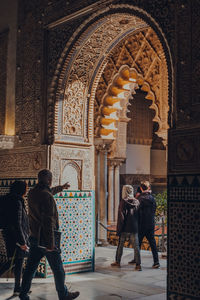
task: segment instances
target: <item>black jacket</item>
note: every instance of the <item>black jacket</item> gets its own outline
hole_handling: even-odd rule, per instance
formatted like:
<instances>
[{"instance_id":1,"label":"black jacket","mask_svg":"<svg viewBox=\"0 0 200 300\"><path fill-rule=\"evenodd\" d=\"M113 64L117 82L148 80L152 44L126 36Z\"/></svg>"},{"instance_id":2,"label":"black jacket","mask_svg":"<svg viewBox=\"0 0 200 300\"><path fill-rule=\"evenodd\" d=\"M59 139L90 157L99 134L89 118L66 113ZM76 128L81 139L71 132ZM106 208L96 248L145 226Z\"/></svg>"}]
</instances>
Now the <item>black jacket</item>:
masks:
<instances>
[{"instance_id":1,"label":"black jacket","mask_svg":"<svg viewBox=\"0 0 200 300\"><path fill-rule=\"evenodd\" d=\"M132 233L138 233L138 213L139 201L136 199L122 199L120 202L118 210L117 232L117 235L119 235L123 232Z\"/></svg>"},{"instance_id":2,"label":"black jacket","mask_svg":"<svg viewBox=\"0 0 200 300\"><path fill-rule=\"evenodd\" d=\"M29 225L28 218L25 207L24 200L21 196L14 194L10 193L5 196L4 209L5 214L4 235L5 235L7 252L9 257L12 256L17 243L21 245L28 244L29 234Z\"/></svg>"},{"instance_id":3,"label":"black jacket","mask_svg":"<svg viewBox=\"0 0 200 300\"><path fill-rule=\"evenodd\" d=\"M140 230L142 230L149 231L154 230L155 224L155 216L156 206L156 202L154 198L151 194L151 192L144 192L143 194L142 192L138 198L138 199L140 203L139 212L139 226Z\"/></svg>"},{"instance_id":4,"label":"black jacket","mask_svg":"<svg viewBox=\"0 0 200 300\"><path fill-rule=\"evenodd\" d=\"M39 183L29 192L28 197L29 217L31 236L37 239L39 245L49 248L53 248L55 245L55 230L59 230L59 225L58 214L56 204L53 195L63 190L63 186L58 186L51 189L50 190L49 186Z\"/></svg>"}]
</instances>

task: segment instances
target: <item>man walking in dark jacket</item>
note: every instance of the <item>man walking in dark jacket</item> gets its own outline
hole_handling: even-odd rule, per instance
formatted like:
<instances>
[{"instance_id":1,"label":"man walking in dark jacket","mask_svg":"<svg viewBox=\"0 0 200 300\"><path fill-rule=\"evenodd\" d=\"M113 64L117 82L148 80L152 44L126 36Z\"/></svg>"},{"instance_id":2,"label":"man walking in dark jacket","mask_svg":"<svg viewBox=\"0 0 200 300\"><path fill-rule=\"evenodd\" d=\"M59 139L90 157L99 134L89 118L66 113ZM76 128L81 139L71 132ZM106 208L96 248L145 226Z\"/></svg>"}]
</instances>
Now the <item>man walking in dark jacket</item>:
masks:
<instances>
[{"instance_id":1,"label":"man walking in dark jacket","mask_svg":"<svg viewBox=\"0 0 200 300\"><path fill-rule=\"evenodd\" d=\"M79 292L68 292L65 282L65 274L62 263L60 252L60 246L56 238L59 233L58 214L56 204L53 195L69 187L68 182L65 185L50 189L52 181L52 173L48 170L44 169L38 173L38 184L28 193L29 218L31 235L30 238L30 253L23 277L21 292L19 297L23 300L29 300L28 293L31 285L32 279L42 257L45 255L54 274L56 289L58 294L59 300L71 300L76 298L79 296Z\"/></svg>"},{"instance_id":2,"label":"man walking in dark jacket","mask_svg":"<svg viewBox=\"0 0 200 300\"><path fill-rule=\"evenodd\" d=\"M140 202L139 215L139 244L141 248L141 246L143 238L146 237L150 245L153 257L154 262L152 266L154 268L158 268L160 267L158 255L155 238L154 236L155 222L156 201L155 200L151 193L149 181L143 181L140 186L141 192L142 192L138 198L139 202Z\"/></svg>"},{"instance_id":3,"label":"man walking in dark jacket","mask_svg":"<svg viewBox=\"0 0 200 300\"><path fill-rule=\"evenodd\" d=\"M138 238L138 214L139 202L138 200L134 198L133 187L130 185L124 185L122 191L122 198L119 205L118 212L117 231L117 235L119 235L119 240L116 254L116 258L115 262L111 264L111 266L116 267L120 267L120 263L123 252L123 248L125 240L129 239L134 249L135 256L136 260L136 269L137 271L141 271L141 265L140 252Z\"/></svg>"},{"instance_id":4,"label":"man walking in dark jacket","mask_svg":"<svg viewBox=\"0 0 200 300\"><path fill-rule=\"evenodd\" d=\"M15 279L14 292L13 296L18 296L20 292L21 286L21 278L24 259L28 250L29 228L28 218L25 207L24 198L27 192L27 185L25 181L18 180L12 183L10 189L10 193L4 196L4 203L1 204L4 206L4 216L3 214L4 222L4 230L3 230L5 238L7 254L8 259L12 257L14 265L14 271ZM9 261L8 267L12 268L11 264L12 260Z\"/></svg>"}]
</instances>

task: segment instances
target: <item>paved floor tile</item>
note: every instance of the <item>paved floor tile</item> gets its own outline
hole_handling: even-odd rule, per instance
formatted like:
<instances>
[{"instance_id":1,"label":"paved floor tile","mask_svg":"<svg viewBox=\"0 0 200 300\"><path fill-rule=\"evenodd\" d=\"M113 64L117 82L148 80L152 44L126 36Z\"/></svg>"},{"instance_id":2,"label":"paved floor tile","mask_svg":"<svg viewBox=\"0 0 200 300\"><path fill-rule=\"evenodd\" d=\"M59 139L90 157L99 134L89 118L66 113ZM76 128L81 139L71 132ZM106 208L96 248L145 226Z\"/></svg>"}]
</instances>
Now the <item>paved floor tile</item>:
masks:
<instances>
[{"instance_id":1,"label":"paved floor tile","mask_svg":"<svg viewBox=\"0 0 200 300\"><path fill-rule=\"evenodd\" d=\"M166 259L160 259L161 269L152 269L152 256L151 252L145 251L141 251L142 263L142 271L140 272L134 270L134 266L127 264L133 257L133 249L129 249L125 248L124 251L121 264L121 268L117 269L110 266L110 265L114 260L116 249L113 245L108 247L100 247L96 248L95 258L96 264L95 272L83 273L66 276L66 283L70 290L80 290L80 295L76 300L157 300L166 300ZM31 300L58 300L55 288L53 278L41 279L35 278L31 287L32 293L30 297ZM0 278L0 300L10 299L17 300L20 298L11 298L14 280L12 278L7 281L5 278Z\"/></svg>"}]
</instances>

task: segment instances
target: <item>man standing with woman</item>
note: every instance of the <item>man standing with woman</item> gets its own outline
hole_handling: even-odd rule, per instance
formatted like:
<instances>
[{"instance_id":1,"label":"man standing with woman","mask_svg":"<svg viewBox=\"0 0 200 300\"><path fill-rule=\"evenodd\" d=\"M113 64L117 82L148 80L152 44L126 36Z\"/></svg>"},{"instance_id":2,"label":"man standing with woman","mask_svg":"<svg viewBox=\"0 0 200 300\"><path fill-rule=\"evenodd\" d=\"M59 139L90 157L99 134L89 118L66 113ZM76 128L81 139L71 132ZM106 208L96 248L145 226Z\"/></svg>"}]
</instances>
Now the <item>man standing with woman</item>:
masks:
<instances>
[{"instance_id":1,"label":"man standing with woman","mask_svg":"<svg viewBox=\"0 0 200 300\"><path fill-rule=\"evenodd\" d=\"M153 259L153 263L152 268L156 269L160 267L158 253L154 234L155 226L155 218L156 206L156 202L151 192L151 189L149 181L142 181L140 185L140 192L137 197L139 201L140 205L139 210L139 231L138 235L139 239L139 245L141 249L142 242L145 236L148 241L151 248ZM136 254L135 257L131 262L130 260L129 264L133 264L137 263L136 260Z\"/></svg>"},{"instance_id":2,"label":"man standing with woman","mask_svg":"<svg viewBox=\"0 0 200 300\"><path fill-rule=\"evenodd\" d=\"M134 249L135 256L136 262L136 266L135 270L141 271L141 262L139 245L138 236L138 214L139 202L134 196L134 188L130 185L124 185L122 189L122 198L119 205L118 211L117 232L118 237L119 235L119 240L117 249L115 262L110 265L116 267L120 267L121 258L123 253L123 249L124 243L128 238Z\"/></svg>"}]
</instances>

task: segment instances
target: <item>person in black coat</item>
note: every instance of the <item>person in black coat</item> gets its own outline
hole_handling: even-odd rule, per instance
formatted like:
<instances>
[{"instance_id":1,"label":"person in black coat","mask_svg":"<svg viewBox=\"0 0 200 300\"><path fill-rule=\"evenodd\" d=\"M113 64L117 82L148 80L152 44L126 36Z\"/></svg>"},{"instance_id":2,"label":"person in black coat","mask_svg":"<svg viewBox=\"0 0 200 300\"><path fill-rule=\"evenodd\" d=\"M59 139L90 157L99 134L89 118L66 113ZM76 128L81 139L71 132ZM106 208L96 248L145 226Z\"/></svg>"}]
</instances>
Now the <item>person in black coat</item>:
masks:
<instances>
[{"instance_id":1,"label":"person in black coat","mask_svg":"<svg viewBox=\"0 0 200 300\"><path fill-rule=\"evenodd\" d=\"M151 193L150 185L149 181L143 181L140 186L141 192L141 193L138 198L139 202L140 202L139 215L139 246L141 247L142 242L144 237L147 239L150 245L153 257L154 262L152 267L154 268L158 268L160 267L158 255L155 238L154 234L155 226L155 218L156 206L156 202L154 198Z\"/></svg>"},{"instance_id":2,"label":"person in black coat","mask_svg":"<svg viewBox=\"0 0 200 300\"><path fill-rule=\"evenodd\" d=\"M129 239L134 249L136 261L136 270L141 271L141 262L139 245L138 236L138 215L139 201L134 198L134 191L132 185L124 185L122 189L122 198L119 205L118 211L117 232L118 237L119 235L119 240L116 254L116 258L115 262L110 265L116 267L120 267L120 263L123 252L123 248L125 240Z\"/></svg>"},{"instance_id":3,"label":"person in black coat","mask_svg":"<svg viewBox=\"0 0 200 300\"><path fill-rule=\"evenodd\" d=\"M15 277L14 294L15 296L19 295L20 291L20 285L24 258L27 254L29 247L28 248L29 230L29 225L28 218L23 197L26 195L27 190L27 186L26 182L22 181L16 181L11 184L10 191L4 198L4 230L3 228L6 244L7 255L11 261L13 257L14 265L14 273Z\"/></svg>"}]
</instances>

